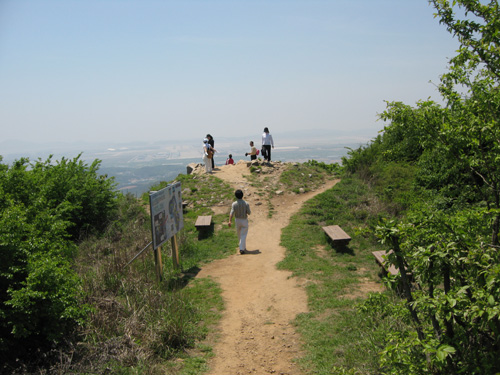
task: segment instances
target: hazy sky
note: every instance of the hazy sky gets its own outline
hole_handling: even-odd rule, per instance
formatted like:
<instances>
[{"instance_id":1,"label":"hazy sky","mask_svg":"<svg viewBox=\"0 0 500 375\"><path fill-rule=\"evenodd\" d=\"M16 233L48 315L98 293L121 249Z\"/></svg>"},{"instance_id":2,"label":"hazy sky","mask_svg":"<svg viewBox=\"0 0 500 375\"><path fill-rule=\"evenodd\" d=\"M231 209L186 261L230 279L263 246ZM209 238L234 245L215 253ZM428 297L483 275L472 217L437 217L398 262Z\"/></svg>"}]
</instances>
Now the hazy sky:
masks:
<instances>
[{"instance_id":1,"label":"hazy sky","mask_svg":"<svg viewBox=\"0 0 500 375\"><path fill-rule=\"evenodd\" d=\"M0 0L0 140L21 139L40 142L111 140L120 141L201 138L208 132L216 137L260 134L267 125L277 141L280 134L294 129L377 130L384 126L375 119L385 108L384 100L414 104L418 99L439 98L436 87L428 81L438 82L457 46L457 42L433 16L434 8L425 0L262 0L180 1L157 0L59 0Z\"/></svg>"}]
</instances>

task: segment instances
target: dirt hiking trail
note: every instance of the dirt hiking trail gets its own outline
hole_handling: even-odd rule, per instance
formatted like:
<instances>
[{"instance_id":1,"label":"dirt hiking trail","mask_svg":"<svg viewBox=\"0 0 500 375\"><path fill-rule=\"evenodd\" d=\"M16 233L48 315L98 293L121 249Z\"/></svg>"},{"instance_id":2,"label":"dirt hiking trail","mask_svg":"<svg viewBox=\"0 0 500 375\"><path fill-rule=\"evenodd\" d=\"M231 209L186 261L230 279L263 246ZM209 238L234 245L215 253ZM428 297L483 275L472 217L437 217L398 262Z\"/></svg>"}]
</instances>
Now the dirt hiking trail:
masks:
<instances>
[{"instance_id":1,"label":"dirt hiking trail","mask_svg":"<svg viewBox=\"0 0 500 375\"><path fill-rule=\"evenodd\" d=\"M218 335L214 348L215 357L209 362L210 370L209 374L217 375L260 374L276 374L297 375L303 373L293 360L301 356L301 344L299 335L295 332L292 322L296 315L308 311L306 292L296 279L291 277L291 272L278 270L275 265L284 258L285 249L280 246L281 230L287 225L292 214L296 213L304 202L316 195L332 187L337 181L328 181L318 190L302 194L285 193L273 197L274 212L272 218L268 218L269 206L260 197L244 176L251 173L245 161L241 161L235 165L221 166L214 171L214 175L230 184L235 189L241 189L244 193L244 198L250 205L252 213L249 217L249 230L247 240L247 254L239 255L238 244L234 243L234 255L222 260L217 260L203 267L197 277L210 277L221 285L225 307L218 329ZM268 168L268 175L272 176L272 181L277 181L286 165L279 163L273 163L273 167ZM215 212L229 214L230 207L224 207Z\"/></svg>"}]
</instances>

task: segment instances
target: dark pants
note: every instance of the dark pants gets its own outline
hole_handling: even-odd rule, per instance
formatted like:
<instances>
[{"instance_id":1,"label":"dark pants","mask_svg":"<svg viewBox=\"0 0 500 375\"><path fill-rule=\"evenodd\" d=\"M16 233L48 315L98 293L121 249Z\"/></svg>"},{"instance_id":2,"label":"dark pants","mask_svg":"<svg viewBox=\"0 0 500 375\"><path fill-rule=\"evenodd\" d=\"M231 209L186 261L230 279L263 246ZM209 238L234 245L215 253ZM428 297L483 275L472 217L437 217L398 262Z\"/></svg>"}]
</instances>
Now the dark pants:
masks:
<instances>
[{"instance_id":1,"label":"dark pants","mask_svg":"<svg viewBox=\"0 0 500 375\"><path fill-rule=\"evenodd\" d=\"M262 146L263 156L264 160L271 161L271 145L264 145Z\"/></svg>"},{"instance_id":2,"label":"dark pants","mask_svg":"<svg viewBox=\"0 0 500 375\"><path fill-rule=\"evenodd\" d=\"M208 143L210 144L211 148L214 148L214 141L212 138ZM213 170L215 167L214 159L213 156L211 160L212 168Z\"/></svg>"}]
</instances>

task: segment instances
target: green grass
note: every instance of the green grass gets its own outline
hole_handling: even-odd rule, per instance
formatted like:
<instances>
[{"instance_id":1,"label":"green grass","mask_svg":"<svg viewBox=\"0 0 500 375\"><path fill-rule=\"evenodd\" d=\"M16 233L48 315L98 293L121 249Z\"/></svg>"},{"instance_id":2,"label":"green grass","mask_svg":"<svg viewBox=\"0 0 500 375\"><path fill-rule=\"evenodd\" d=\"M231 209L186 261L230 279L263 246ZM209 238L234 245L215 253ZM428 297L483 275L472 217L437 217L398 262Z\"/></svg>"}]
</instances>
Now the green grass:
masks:
<instances>
[{"instance_id":1,"label":"green grass","mask_svg":"<svg viewBox=\"0 0 500 375\"><path fill-rule=\"evenodd\" d=\"M287 249L285 259L279 264L279 268L291 270L293 275L306 279L310 313L299 315L295 322L305 344L306 354L301 361L303 366L316 374L372 374L379 372L378 353L383 347L384 332L388 329L388 322L371 315L369 310L360 311L359 306L366 298L366 293L359 293L358 288L366 281L381 283L378 268L371 252L383 248L378 243L371 230L380 217L385 215L384 206L365 183L353 177L346 177L333 188L313 198L304 205L300 212L295 215L282 233L281 242ZM320 227L333 224L339 225L353 238L348 246L333 246Z\"/></svg>"},{"instance_id":2,"label":"green grass","mask_svg":"<svg viewBox=\"0 0 500 375\"><path fill-rule=\"evenodd\" d=\"M326 178L332 176L324 169L314 165L306 164L297 164L289 164L288 168L280 175L280 182L286 189L295 193L299 193L301 188L305 192L318 188L320 185L324 184Z\"/></svg>"}]
</instances>

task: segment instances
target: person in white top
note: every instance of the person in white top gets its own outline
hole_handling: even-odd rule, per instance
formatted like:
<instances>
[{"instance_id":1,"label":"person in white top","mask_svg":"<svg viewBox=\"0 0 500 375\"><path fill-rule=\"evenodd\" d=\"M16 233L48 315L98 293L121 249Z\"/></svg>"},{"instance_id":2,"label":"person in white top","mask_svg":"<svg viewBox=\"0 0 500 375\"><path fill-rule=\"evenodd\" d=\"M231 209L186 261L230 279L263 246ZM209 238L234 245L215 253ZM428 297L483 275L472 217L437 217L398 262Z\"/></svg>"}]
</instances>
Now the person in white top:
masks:
<instances>
[{"instance_id":1,"label":"person in white top","mask_svg":"<svg viewBox=\"0 0 500 375\"><path fill-rule=\"evenodd\" d=\"M209 143L209 141L206 137L203 141L203 160L205 165L206 173L212 173L212 161L213 155L216 151Z\"/></svg>"},{"instance_id":2,"label":"person in white top","mask_svg":"<svg viewBox=\"0 0 500 375\"><path fill-rule=\"evenodd\" d=\"M264 128L264 132L262 135L262 153L263 158L269 162L271 161L271 146L274 150L274 144L272 135L269 133L269 129L266 127Z\"/></svg>"},{"instance_id":3,"label":"person in white top","mask_svg":"<svg viewBox=\"0 0 500 375\"><path fill-rule=\"evenodd\" d=\"M269 162L271 161L271 147L274 148L274 144L273 137L270 133L269 135L269 130L268 128L264 128L264 133L262 133L262 157Z\"/></svg>"},{"instance_id":4,"label":"person in white top","mask_svg":"<svg viewBox=\"0 0 500 375\"><path fill-rule=\"evenodd\" d=\"M238 236L239 240L239 246L240 254L245 254L246 250L246 240L248 232L248 216L251 212L249 204L243 200L243 191L239 189L235 191L236 201L232 203L231 210L229 216L228 226L231 226L233 215L235 218L235 222Z\"/></svg>"}]
</instances>

